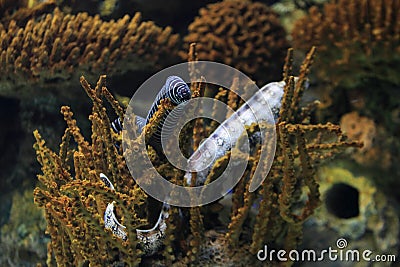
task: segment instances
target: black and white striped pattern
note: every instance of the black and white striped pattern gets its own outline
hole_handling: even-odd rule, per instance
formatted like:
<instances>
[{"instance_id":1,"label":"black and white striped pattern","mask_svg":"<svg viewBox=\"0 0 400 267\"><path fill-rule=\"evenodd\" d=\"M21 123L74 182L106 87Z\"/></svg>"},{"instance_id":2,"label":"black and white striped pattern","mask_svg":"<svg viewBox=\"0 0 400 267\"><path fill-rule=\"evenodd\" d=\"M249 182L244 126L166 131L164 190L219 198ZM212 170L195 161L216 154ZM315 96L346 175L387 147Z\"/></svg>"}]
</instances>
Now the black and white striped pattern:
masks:
<instances>
[{"instance_id":1,"label":"black and white striped pattern","mask_svg":"<svg viewBox=\"0 0 400 267\"><path fill-rule=\"evenodd\" d=\"M180 77L176 76L169 76L166 81L165 85L162 88L156 97L155 101L154 101L150 110L146 118L146 125L155 113L158 109L158 107L162 99L168 99L176 106L184 102L189 100L191 97L191 92L188 86Z\"/></svg>"},{"instance_id":2,"label":"black and white striped pattern","mask_svg":"<svg viewBox=\"0 0 400 267\"><path fill-rule=\"evenodd\" d=\"M123 129L123 125L119 117L118 118L114 120L111 124L111 127L113 131L117 134L121 133ZM138 128L138 133L139 135L142 131L142 130L146 123L146 119L142 117L138 116L136 116L136 125Z\"/></svg>"},{"instance_id":3,"label":"black and white striped pattern","mask_svg":"<svg viewBox=\"0 0 400 267\"><path fill-rule=\"evenodd\" d=\"M188 86L180 77L176 76L171 76L167 78L167 79L165 84L160 91L157 96L146 118L146 125L157 111L161 100L165 99L169 99L174 106L177 106L191 99L191 92ZM167 110L164 115L157 127L157 131L155 132L149 142L156 148L161 148L161 132L165 131L164 137L167 138L171 133L171 129L167 129L167 127L164 127L164 122L167 117L171 112ZM183 112L185 110L182 108L177 111L177 115L172 119L179 120L179 112Z\"/></svg>"},{"instance_id":4,"label":"black and white striped pattern","mask_svg":"<svg viewBox=\"0 0 400 267\"><path fill-rule=\"evenodd\" d=\"M152 117L156 112L161 101L168 98L172 104L176 106L184 102L188 101L191 97L191 92L188 86L180 77L176 76L169 76L167 79L165 84L157 95L150 109L146 118L136 116L136 124L138 128L138 133L140 134L144 126L149 122ZM111 123L111 127L114 132L118 134L122 132L123 126L121 119L119 117ZM168 116L169 112L167 112L163 119L158 127L157 131L154 135L153 140L159 144L159 142L163 125L164 119Z\"/></svg>"},{"instance_id":5,"label":"black and white striped pattern","mask_svg":"<svg viewBox=\"0 0 400 267\"><path fill-rule=\"evenodd\" d=\"M166 220L168 219L169 215L170 205L164 202L158 219L154 226L150 229L136 229L136 231L138 242L144 253L148 256L152 255L158 251L163 245L163 241L165 237L165 232L167 228ZM108 204L103 216L105 228L111 230L112 234L125 241L128 239L126 227L119 222L115 215L114 210L115 201ZM106 186L115 192L115 189L112 183L109 179L104 173L100 173L100 179L104 184Z\"/></svg>"},{"instance_id":6,"label":"black and white striped pattern","mask_svg":"<svg viewBox=\"0 0 400 267\"><path fill-rule=\"evenodd\" d=\"M118 134L122 131L123 127L122 123L120 118L118 116L118 118L114 120L111 124L111 127L114 132Z\"/></svg>"},{"instance_id":7,"label":"black and white striped pattern","mask_svg":"<svg viewBox=\"0 0 400 267\"><path fill-rule=\"evenodd\" d=\"M239 138L242 134L245 126L250 126L252 123L265 122L269 124L274 124L278 117L281 106L281 100L284 93L285 81L273 82L268 84L263 87L233 114L218 127L208 138L204 140L195 152L191 156L188 160L188 166L192 171L199 170L197 173L196 185L203 185L212 167L216 161L227 153L236 143ZM190 171L186 171L185 177L187 184L191 184L192 174ZM272 109L272 114L265 111L268 106ZM253 140L249 140L255 142L259 142L256 135Z\"/></svg>"}]
</instances>

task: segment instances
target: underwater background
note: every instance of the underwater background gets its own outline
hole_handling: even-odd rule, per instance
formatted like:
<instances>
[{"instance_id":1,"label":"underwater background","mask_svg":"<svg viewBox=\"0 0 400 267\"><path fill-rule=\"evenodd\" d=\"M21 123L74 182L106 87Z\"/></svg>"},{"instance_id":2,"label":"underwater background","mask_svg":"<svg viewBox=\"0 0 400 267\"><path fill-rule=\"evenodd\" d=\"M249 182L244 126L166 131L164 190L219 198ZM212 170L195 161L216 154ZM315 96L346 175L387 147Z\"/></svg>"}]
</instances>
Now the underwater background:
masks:
<instances>
[{"instance_id":1,"label":"underwater background","mask_svg":"<svg viewBox=\"0 0 400 267\"><path fill-rule=\"evenodd\" d=\"M68 1L0 0L0 114L3 124L0 134L0 266L292 266L399 266L400 101L400 0L270 0L260 1L106 0ZM224 63L245 73L260 87L270 82L284 80L286 84L276 128L278 141L273 165L261 188L252 193L248 192L250 179L260 158L256 148L243 177L228 198L200 207L184 208L170 207L160 235L141 236L135 229L150 229L156 222L163 204L147 196L131 177L120 148L121 132L115 129L115 119L121 119L131 96L143 82L162 69L178 63L205 60ZM262 262L256 253L266 245L273 250L314 249L319 252L330 247L338 249L338 239L346 241L346 249L371 250L374 255L395 255L396 262L338 261L280 261L275 257ZM188 155L218 126L212 122L197 120L184 129L180 142ZM222 101L237 110L244 102L224 88L214 88L198 82L190 87L193 97L206 95ZM157 170L172 182L182 185L184 174L170 166L156 150L150 147L149 153ZM116 219L126 227L127 239L104 227L107 204L115 202ZM170 103L161 102L153 118L141 133L150 139ZM207 181L212 181L226 164L228 154L215 163ZM100 173L106 174L116 189L111 189L99 179ZM260 127L252 125L245 130L252 135ZM237 88L233 79L231 91L244 92L246 88ZM148 249L148 243L158 243L155 249ZM296 86L292 76L299 76L300 83ZM142 176L151 181L144 170L140 170Z\"/></svg>"}]
</instances>

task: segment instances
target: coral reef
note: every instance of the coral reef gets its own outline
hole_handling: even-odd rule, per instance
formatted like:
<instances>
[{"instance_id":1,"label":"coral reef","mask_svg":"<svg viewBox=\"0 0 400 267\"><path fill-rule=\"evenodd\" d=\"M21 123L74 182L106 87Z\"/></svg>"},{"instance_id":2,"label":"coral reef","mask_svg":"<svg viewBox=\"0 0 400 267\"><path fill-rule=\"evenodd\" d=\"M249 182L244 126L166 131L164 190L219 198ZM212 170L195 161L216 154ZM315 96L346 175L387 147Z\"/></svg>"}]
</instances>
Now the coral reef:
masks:
<instances>
[{"instance_id":1,"label":"coral reef","mask_svg":"<svg viewBox=\"0 0 400 267\"><path fill-rule=\"evenodd\" d=\"M0 83L0 94L15 97L30 96L31 92L26 87L27 80L39 87L44 87L60 80L74 80L76 73L83 73L89 77L98 72L106 72L112 74L136 70L143 70L149 67L160 67L175 61L174 48L178 40L178 35L173 34L170 27L163 29L150 22L141 22L139 12L132 18L126 16L116 21L104 22L97 16L92 17L85 13L74 15L65 14L56 9L53 13L43 16L38 20L31 19L23 27L19 27L13 19L7 26L0 24L0 69L3 74Z\"/></svg>"},{"instance_id":2,"label":"coral reef","mask_svg":"<svg viewBox=\"0 0 400 267\"><path fill-rule=\"evenodd\" d=\"M256 254L265 245L272 249L313 248L333 246L340 234L350 241L350 248L370 248L379 253L399 254L399 212L392 207L389 192L400 200L398 192L400 169L397 163L400 158L400 97L398 72L399 54L399 2L395 0L333 0L322 9L322 3L329 0L192 1L180 0L88 0L0 0L0 116L3 126L0 132L0 266L104 266L269 266L279 262L258 262ZM261 145L252 146L248 165L238 185L221 200L201 207L185 208L170 207L147 196L134 180L122 152L121 133L124 116L132 91L157 70L187 57L179 39L189 32L184 43L184 49L190 48L189 61L216 60L240 68L262 86L267 81L279 81L288 39L299 49L294 56L291 49L284 68L285 94L276 123L277 149L271 170L258 191L248 192L258 162L271 160L260 155ZM179 139L184 155L189 158L218 127L218 122L198 119L186 125ZM228 104L235 111L245 104L236 94L249 96L246 89L232 80L231 91L213 87L204 76L201 82L191 85L192 97L207 95ZM172 183L186 186L185 172L175 169L151 142L147 152L158 172ZM132 142L152 139L163 122L161 118L175 106L165 99L155 104L156 112ZM192 181L210 183L219 175L232 155L228 152L217 160L206 178L193 174ZM312 44L317 44L320 52L310 76L308 72L315 52L310 53L294 82L291 75L298 73L296 64ZM352 173L333 165L320 169L320 165L342 151L349 156L341 161ZM254 142L263 127L270 129L271 125L252 125L245 128ZM89 84L94 84L101 73L107 73L107 87L111 89L116 101L106 87L104 75L94 90ZM322 103L307 104L313 89ZM151 182L153 177L138 167L138 175ZM310 86L302 99L306 76L311 77ZM89 98L85 97L78 83L80 75L86 76L80 81ZM140 151L131 150L133 157L140 157ZM60 139L67 121L67 128L59 146ZM226 112L226 120L232 117L232 112ZM293 21L305 16L296 26ZM316 4L307 14L306 9ZM31 179L39 172L38 179ZM285 35L293 30L292 36Z\"/></svg>"},{"instance_id":3,"label":"coral reef","mask_svg":"<svg viewBox=\"0 0 400 267\"><path fill-rule=\"evenodd\" d=\"M74 15L64 13L54 8L54 1L46 1L39 3L32 1L22 3L5 0L0 6L0 10L4 13L0 20L0 101L7 118L2 117L7 126L1 134L1 138L4 150L0 158L1 192L7 192L15 184L20 184L23 180L37 172L38 167L34 159L34 154L29 145L32 141L32 131L37 128L46 137L48 145L54 146L65 125L60 121L58 110L63 101L72 103L74 109L85 119L89 102L84 98L77 97L80 90L76 85L79 75L85 74L88 79L96 80L99 72L107 72L117 79L125 74L152 72L173 62L179 57L173 52L180 36L172 33L171 27L161 28L149 21L142 21L139 12L132 17L126 16L115 21L105 21L96 16L81 13ZM87 124L80 126L85 130L89 128ZM8 142L12 138L19 141Z\"/></svg>"},{"instance_id":4,"label":"coral reef","mask_svg":"<svg viewBox=\"0 0 400 267\"><path fill-rule=\"evenodd\" d=\"M29 145L32 141L32 131L37 128L47 139L48 145L52 146L58 143L58 135L63 132L64 124L60 123L58 110L63 101L71 102L74 109L85 119L89 102L85 99L77 97L79 90L76 85L79 75L85 74L88 79L97 79L98 72L107 72L117 79L125 74L152 72L177 60L175 45L178 43L179 36L172 33L171 27L161 28L150 21L142 21L139 12L132 17L125 16L115 21L104 21L98 16L90 16L86 13L80 13L75 15L63 13L58 9L54 9L55 1L0 1L0 8L0 91L0 100L3 113L2 119L7 125L1 133L0 139L4 149L0 158L1 192L7 191L15 184L20 184L22 180L37 172L38 167L34 159L34 154ZM90 126L80 125L85 130ZM8 142L12 138L19 141Z\"/></svg>"},{"instance_id":5,"label":"coral reef","mask_svg":"<svg viewBox=\"0 0 400 267\"><path fill-rule=\"evenodd\" d=\"M292 33L294 47L305 50L314 45L318 46L321 54L321 61L316 65L321 67L316 73L320 79L327 80L335 86L341 85L347 88L356 88L363 79L371 78L385 80L395 84L400 83L396 68L392 68L387 66L395 66L399 59L398 52L400 48L399 39L400 26L397 22L400 17L400 3L395 0L384 1L341 0L325 4L322 12L316 7L310 8L309 15L299 20L296 24Z\"/></svg>"},{"instance_id":6,"label":"coral reef","mask_svg":"<svg viewBox=\"0 0 400 267\"><path fill-rule=\"evenodd\" d=\"M340 167L328 166L319 169L319 180L321 195L323 201L323 205L315 211L314 215L307 223L305 232L306 234L304 247L323 248L334 245L338 238L346 238L349 245L346 249L363 249L368 248L375 254L392 254L398 256L399 248L399 220L396 214L395 208L385 195L374 185L368 177L359 176L355 176L348 170ZM369 266L369 262L360 262L355 266ZM320 236L319 240L315 240L315 236Z\"/></svg>"},{"instance_id":7,"label":"coral reef","mask_svg":"<svg viewBox=\"0 0 400 267\"><path fill-rule=\"evenodd\" d=\"M390 98L397 94L397 89L400 84L397 67L399 63L400 35L399 37L400 27L397 22L400 17L400 2L393 0L385 1L341 0L325 4L322 12L316 7L310 8L309 15L297 21L292 34L294 48L306 50L313 44L319 47L321 59L316 65L317 69L315 75L320 85L320 99L324 101L326 106L333 105L329 116L340 116L345 112L353 110L362 110L378 121L387 120L381 108L381 102L385 103L388 110L395 109L398 103ZM385 121L386 126L391 122Z\"/></svg>"},{"instance_id":8,"label":"coral reef","mask_svg":"<svg viewBox=\"0 0 400 267\"><path fill-rule=\"evenodd\" d=\"M323 10L313 7L309 9L309 14L297 22L292 33L294 47L305 50L311 45L317 45L320 52L321 58L316 65L316 71L312 83L316 84L315 94L323 103L319 112L320 119L337 122L346 114L357 112L360 116L369 118L374 122L376 130L375 146L371 149L367 147L357 156L357 160L363 167L375 172L373 178L377 184L384 186L388 193L399 196L393 189L399 186L398 179L400 172L399 166L393 163L400 159L399 151L400 147L399 134L400 125L397 119L400 93L399 89L400 83L399 73L400 57L400 2L395 0L378 1L362 0L339 0L324 4ZM363 129L365 135L368 129ZM346 116L345 120L351 119Z\"/></svg>"},{"instance_id":9,"label":"coral reef","mask_svg":"<svg viewBox=\"0 0 400 267\"><path fill-rule=\"evenodd\" d=\"M183 209L172 207L167 211L166 228L163 239L164 248L152 257L146 256L136 231L153 224L152 213L158 214L160 204L153 202L137 185L128 170L123 156L138 159L146 152L135 149L139 143L150 139L167 110L173 108L167 98L162 100L154 114L138 136L134 120L124 120L124 111L105 86L105 76L101 76L95 88L91 88L83 76L80 83L93 102L92 113L89 117L92 123L91 142L85 141L69 107L62 107L62 113L68 126L62 139L59 152L55 153L47 147L38 132L34 133L36 140L35 149L44 174L37 175L41 185L34 190L35 203L44 208L48 225L47 230L51 237L47 262L51 264L53 255L58 265L137 265L141 262L145 266L166 265L189 265L208 266L216 264L231 266L241 264L245 258L249 264L263 265L254 254L265 244L290 249L297 247L301 240L303 223L320 203L318 185L315 179L316 167L327 159L349 147L360 145L357 141L345 141L339 127L332 124L310 124L309 116L313 106L303 107L299 105L315 50L314 48L307 56L302 66L296 86L290 72L294 55L290 49L284 70L285 89L277 125L253 125L247 128L250 135L256 133L260 127L277 127L278 145L272 168L259 190L252 192L248 191L250 182L260 158L261 147L254 149L243 177L232 193L229 224L223 225L220 232L213 229L218 223L212 213L218 203ZM217 126L207 124L201 119L197 119L183 129L181 149L187 152L198 147L201 139L209 135ZM112 130L105 103L106 99L124 124L128 122L128 134L133 136L122 157L115 145L120 137ZM184 172L176 169L153 149L150 144L147 151L157 171L172 182L181 185L184 181ZM108 203L113 203L115 214L116 228L124 229L127 238L120 239L114 232L104 228L103 216ZM212 182L229 159L229 153L216 161L205 183ZM207 85L204 81L191 84L192 98L203 95ZM153 177L148 170L138 168L137 175L142 179L151 183ZM232 93L227 104L239 107L241 101ZM196 60L196 46L192 44L189 56L190 60ZM251 213L252 205L260 201L257 214ZM105 173L107 178L107 187L100 179ZM76 146L70 141L73 137Z\"/></svg>"},{"instance_id":10,"label":"coral reef","mask_svg":"<svg viewBox=\"0 0 400 267\"><path fill-rule=\"evenodd\" d=\"M281 62L283 61L288 44L286 40L286 33L279 21L278 15L274 11L264 4L258 2L231 0L226 0L221 2L207 5L207 7L200 9L199 16L188 26L189 34L184 38L186 50L190 43L197 42L197 52L200 60L207 60L221 62L236 68L242 71L261 84L274 79L279 76L282 68ZM185 52L182 52L183 57L186 57Z\"/></svg>"},{"instance_id":11,"label":"coral reef","mask_svg":"<svg viewBox=\"0 0 400 267\"><path fill-rule=\"evenodd\" d=\"M37 152L38 160L42 166L43 175L37 176L43 185L35 189L34 194L35 203L45 208L47 224L47 231L52 238L49 253L48 263L51 263L51 255L53 254L58 265L77 266L87 262L96 266L112 264L117 258L131 265L137 264L140 260L141 252L136 249L136 234L135 229L145 224L145 220L139 219L140 211L144 212L143 205L146 197L138 186L134 184L123 158L118 152L114 145L109 121L101 99L103 94L109 97L104 86L104 77L102 77L93 91L82 77L81 81L86 91L93 101L93 112L90 118L92 122L92 144L88 143L81 134L71 111L68 107L62 107L62 113L68 126L60 146L60 151L58 155L46 147L39 133L35 132L36 143L34 148ZM103 214L108 204L114 201L118 203L117 214L123 211L125 215L122 221L128 228L129 240L123 242L102 227L103 223ZM99 177L101 172L112 178L118 192L113 191L103 184ZM120 112L120 108L113 99L109 98L111 104ZM71 146L70 141L72 136L77 144L77 150ZM68 165L73 162L72 168Z\"/></svg>"}]
</instances>

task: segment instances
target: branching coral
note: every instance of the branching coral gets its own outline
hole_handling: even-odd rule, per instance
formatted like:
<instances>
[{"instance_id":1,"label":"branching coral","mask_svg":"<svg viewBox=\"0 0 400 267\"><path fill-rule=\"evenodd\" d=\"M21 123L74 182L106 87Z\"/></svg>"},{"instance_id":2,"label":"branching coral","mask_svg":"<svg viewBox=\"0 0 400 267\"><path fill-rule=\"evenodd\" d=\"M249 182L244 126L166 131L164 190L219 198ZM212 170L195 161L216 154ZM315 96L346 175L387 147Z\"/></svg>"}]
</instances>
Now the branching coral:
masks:
<instances>
[{"instance_id":1,"label":"branching coral","mask_svg":"<svg viewBox=\"0 0 400 267\"><path fill-rule=\"evenodd\" d=\"M299 101L304 91L306 80L315 50L313 49L308 55L301 68L298 83L294 86L293 77L288 76L291 72L291 53L288 54L287 63L284 70L284 78L287 83L277 126L278 132L278 146L276 151L274 163L260 193L262 197L253 235L253 242L250 249L254 254L261 245L278 239L279 234L287 230L287 234L282 245L287 249L295 248L301 240L301 223L312 214L314 209L320 204L318 184L315 178L315 167L325 159L330 157L345 148L351 146L359 146L359 142L350 142L344 141L339 127L330 123L314 125L308 123L307 113L311 110L307 108L300 109ZM304 198L304 187L308 188L308 197ZM280 190L276 191L276 187L283 180ZM299 209L299 204L303 207Z\"/></svg>"},{"instance_id":2,"label":"branching coral","mask_svg":"<svg viewBox=\"0 0 400 267\"><path fill-rule=\"evenodd\" d=\"M170 208L165 230L164 249L158 252L159 257L144 257L135 231L151 221L150 214L156 207L135 183L127 169L124 157L134 161L148 155L159 173L171 182L181 185L185 183L184 172L175 168L149 145L147 153L136 148L145 140L149 140L156 130L164 113L173 107L168 99L162 100L156 112L138 136L134 120L122 118L123 111L104 85L105 80L103 75L93 90L83 77L80 82L93 102L91 144L83 138L68 106L61 108L68 126L58 154L47 148L39 134L35 132L36 141L35 148L44 173L38 177L42 185L34 191L36 203L45 208L48 230L52 238L51 248L58 264L75 265L85 263L92 265L123 263L127 265L136 265L141 261L147 265L164 264L174 265L239 264L244 258L248 263L261 264L254 254L266 244L290 249L298 246L302 235L302 224L320 203L318 185L315 179L315 166L350 146L358 146L359 142L348 142L344 140L339 127L333 124L317 125L310 124L308 118L310 107L300 108L300 99L304 91L309 70L315 52L314 48L304 61L296 86L291 74L292 54L290 49L284 72L285 88L279 120L276 125L251 125L245 129L250 136L256 134L260 128L278 129L278 146L273 165L260 190L249 192L249 186L259 161L261 149L259 145L252 150L248 164L241 180L232 193L230 222L225 225L221 233L206 227L216 222L211 213L213 204L185 209ZM196 119L183 128L181 147L185 152L198 147L201 139L209 135L217 126L207 123L202 119ZM118 138L112 130L102 98L107 99L125 125L124 133L131 137L122 157L115 145ZM127 239L123 241L104 228L103 216L107 204L116 201L116 214L119 222L126 227ZM216 161L204 184L214 180L224 168L232 153L228 153ZM134 173L135 179L139 178L148 183L154 182L153 174L144 168L137 168ZM191 85L192 97L202 96L208 85L203 80ZM99 180L100 173L106 173L116 188L112 191ZM238 108L242 103L236 94L227 93L228 104ZM195 46L191 46L190 59L196 60ZM252 205L259 202L257 216L252 211ZM72 147L69 140L73 136L78 148ZM270 138L271 130L265 132L266 140L274 140ZM240 90L234 81L231 89ZM267 142L266 146L273 147L273 143ZM216 98L223 95L221 89ZM191 179L196 180L196 174Z\"/></svg>"},{"instance_id":3,"label":"branching coral","mask_svg":"<svg viewBox=\"0 0 400 267\"><path fill-rule=\"evenodd\" d=\"M257 2L232 0L227 0L219 3L210 4L205 8L200 9L200 14L189 27L189 33L185 38L186 48L193 42L197 43L197 49L199 60L205 60L216 61L230 65L242 71L257 81L262 83L276 78L279 74L283 65L278 64L283 61L287 47L286 34L279 21L278 15L265 5Z\"/></svg>"},{"instance_id":4,"label":"branching coral","mask_svg":"<svg viewBox=\"0 0 400 267\"><path fill-rule=\"evenodd\" d=\"M141 22L139 12L132 18L126 16L116 21L104 22L98 16L92 17L85 13L80 13L76 15L67 15L56 9L53 14L44 15L38 20L30 19L23 28L18 26L15 21L11 21L7 26L0 24L0 69L3 74L0 82L1 94L18 95L16 88L25 84L27 80L33 83L42 84L60 79L66 80L71 78L77 73L84 73L90 77L93 73L102 72L112 73L143 69L147 66L158 67L175 60L173 49L177 42L178 36L172 33L172 29L168 27L164 29L157 27L153 22Z\"/></svg>"},{"instance_id":5,"label":"branching coral","mask_svg":"<svg viewBox=\"0 0 400 267\"><path fill-rule=\"evenodd\" d=\"M367 0L338 0L325 4L323 11L313 6L309 11L309 15L299 20L292 33L294 48L307 49L311 45L318 45L321 57L316 66L315 81L318 85L316 92L324 104L325 109L320 110L321 119L338 122L344 114L356 112L374 121L377 134L376 147L361 156L357 161L372 170L379 170L379 175L376 179L377 183L385 183L386 188L398 188L397 179L400 172L399 168L391 163L398 161L399 156L397 152L400 146L398 135L399 124L392 115L399 106L399 92L400 80L399 76L400 52L400 2L396 0L381 0L377 1ZM383 170L387 171L385 182L381 178ZM370 159L374 157L381 159L376 161Z\"/></svg>"},{"instance_id":6,"label":"branching coral","mask_svg":"<svg viewBox=\"0 0 400 267\"><path fill-rule=\"evenodd\" d=\"M55 153L45 146L44 141L36 130L34 134L36 139L35 149L37 153L38 159L42 166L43 175L37 176L43 185L35 189L34 194L35 201L39 206L44 207L48 226L47 231L52 239L49 253L53 252L58 265L75 266L80 265L86 262L97 266L118 261L133 264L140 262L141 252L136 249L136 234L135 229L146 223L137 216L144 211L143 205L146 197L138 186L134 184L122 157L114 146L109 121L101 97L105 95L110 96L104 86L104 77L101 77L95 89L91 89L83 78L82 84L93 101L93 112L90 118L92 125L91 145L86 141L80 132L72 113L68 107L62 107L62 113L68 126L63 137L59 153ZM125 215L120 221L128 226L128 240L123 242L108 231L104 230L103 214L108 203L116 201L117 214L121 213ZM113 191L106 187L99 178L100 172L107 173L119 192ZM70 142L71 136L76 141L77 148L72 147ZM117 103L110 98L112 104ZM73 164L71 169L71 160Z\"/></svg>"}]
</instances>

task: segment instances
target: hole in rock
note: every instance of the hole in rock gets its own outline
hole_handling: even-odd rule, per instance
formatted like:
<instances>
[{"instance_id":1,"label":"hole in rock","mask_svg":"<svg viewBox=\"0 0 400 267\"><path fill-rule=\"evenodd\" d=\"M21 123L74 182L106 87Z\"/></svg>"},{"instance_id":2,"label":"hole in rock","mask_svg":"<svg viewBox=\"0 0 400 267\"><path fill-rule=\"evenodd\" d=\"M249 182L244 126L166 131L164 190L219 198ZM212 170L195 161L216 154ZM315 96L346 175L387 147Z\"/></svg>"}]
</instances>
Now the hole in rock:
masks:
<instances>
[{"instance_id":1,"label":"hole in rock","mask_svg":"<svg viewBox=\"0 0 400 267\"><path fill-rule=\"evenodd\" d=\"M337 183L332 186L326 193L325 198L325 204L327 208L328 212L329 212L336 216L336 217L346 219L355 217L359 215L359 191L354 187L344 183Z\"/></svg>"}]
</instances>

